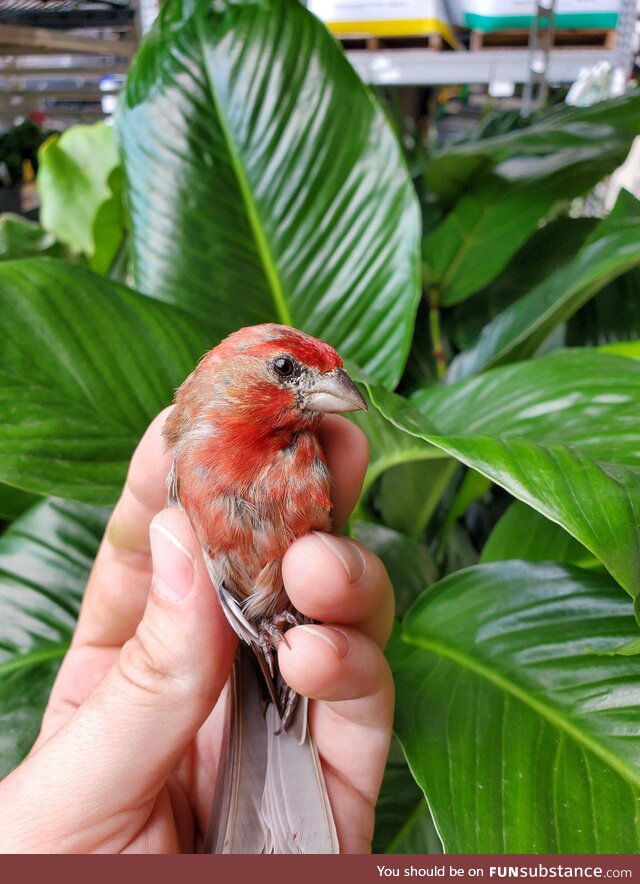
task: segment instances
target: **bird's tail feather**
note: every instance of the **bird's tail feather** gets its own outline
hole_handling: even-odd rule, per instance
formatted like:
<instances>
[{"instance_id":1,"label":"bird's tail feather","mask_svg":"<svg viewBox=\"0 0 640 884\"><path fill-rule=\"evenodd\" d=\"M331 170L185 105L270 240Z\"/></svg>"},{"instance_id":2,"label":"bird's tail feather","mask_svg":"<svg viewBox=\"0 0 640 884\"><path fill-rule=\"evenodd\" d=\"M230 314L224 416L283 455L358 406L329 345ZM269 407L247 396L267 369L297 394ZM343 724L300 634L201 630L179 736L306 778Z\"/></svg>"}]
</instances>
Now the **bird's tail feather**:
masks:
<instances>
[{"instance_id":1,"label":"bird's tail feather","mask_svg":"<svg viewBox=\"0 0 640 884\"><path fill-rule=\"evenodd\" d=\"M300 733L294 726L277 734L279 718L274 707L270 705L267 710L266 721L268 748L268 761L262 808L263 816L267 822L267 852L279 854L294 853L308 854L339 853L339 846L331 808L317 750L305 725ZM302 698L296 713L298 719L306 718L307 698Z\"/></svg>"},{"instance_id":2,"label":"bird's tail feather","mask_svg":"<svg viewBox=\"0 0 640 884\"><path fill-rule=\"evenodd\" d=\"M244 648L239 647L229 681L229 692L221 753L221 760L205 845L205 853L264 853L266 844L266 836L261 807L267 764L267 742L266 725L254 666Z\"/></svg>"},{"instance_id":3,"label":"bird's tail feather","mask_svg":"<svg viewBox=\"0 0 640 884\"><path fill-rule=\"evenodd\" d=\"M280 731L280 715L274 704L264 700L257 671L249 648L240 646L233 670L224 743L226 754L218 779L205 847L207 853L339 853L339 846L331 808L317 751L306 725L307 702L303 697L290 728Z\"/></svg>"}]
</instances>

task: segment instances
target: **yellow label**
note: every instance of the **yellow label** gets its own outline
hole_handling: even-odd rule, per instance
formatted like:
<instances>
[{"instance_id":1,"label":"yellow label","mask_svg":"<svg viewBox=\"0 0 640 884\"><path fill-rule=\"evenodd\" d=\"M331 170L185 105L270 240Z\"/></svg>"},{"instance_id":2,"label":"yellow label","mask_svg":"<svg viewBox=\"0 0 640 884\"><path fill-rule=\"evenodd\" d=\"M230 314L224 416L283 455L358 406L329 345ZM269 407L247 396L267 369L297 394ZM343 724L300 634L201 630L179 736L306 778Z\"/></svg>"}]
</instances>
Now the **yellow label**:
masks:
<instances>
[{"instance_id":1,"label":"yellow label","mask_svg":"<svg viewBox=\"0 0 640 884\"><path fill-rule=\"evenodd\" d=\"M402 36L416 36L438 34L453 45L456 41L448 24L436 18L422 18L420 19L375 20L341 21L329 21L325 24L334 34L342 36L385 36L389 37Z\"/></svg>"}]
</instances>

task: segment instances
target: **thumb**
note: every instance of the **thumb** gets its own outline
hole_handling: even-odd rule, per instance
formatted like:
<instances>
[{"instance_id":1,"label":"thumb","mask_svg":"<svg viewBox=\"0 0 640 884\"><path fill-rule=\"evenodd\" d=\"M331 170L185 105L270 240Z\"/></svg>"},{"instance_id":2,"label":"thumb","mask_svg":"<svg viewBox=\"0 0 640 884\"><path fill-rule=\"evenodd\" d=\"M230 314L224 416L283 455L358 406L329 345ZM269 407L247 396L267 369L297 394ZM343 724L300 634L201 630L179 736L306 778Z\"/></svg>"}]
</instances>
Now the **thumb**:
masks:
<instances>
[{"instance_id":1,"label":"thumb","mask_svg":"<svg viewBox=\"0 0 640 884\"><path fill-rule=\"evenodd\" d=\"M29 759L25 766L37 765L40 783L44 768L55 771L55 782L64 784L65 804L60 822L72 831L88 831L94 822L102 827L108 818L148 807L212 709L227 679L237 642L226 621L206 571L202 555L185 515L176 509L166 509L151 522L150 536L153 564L153 582L145 612L134 637L123 646L118 661L61 730ZM53 801L61 800L60 790L53 789Z\"/></svg>"}]
</instances>

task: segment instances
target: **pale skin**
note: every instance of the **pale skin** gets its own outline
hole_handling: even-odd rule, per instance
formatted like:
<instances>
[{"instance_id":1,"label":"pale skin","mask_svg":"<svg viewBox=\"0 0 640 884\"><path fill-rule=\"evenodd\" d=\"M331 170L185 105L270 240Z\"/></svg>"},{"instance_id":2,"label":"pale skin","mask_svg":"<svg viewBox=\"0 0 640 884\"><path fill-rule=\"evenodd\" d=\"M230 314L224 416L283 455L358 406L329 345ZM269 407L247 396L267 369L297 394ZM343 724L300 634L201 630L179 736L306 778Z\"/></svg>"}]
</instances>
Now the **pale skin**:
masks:
<instances>
[{"instance_id":1,"label":"pale skin","mask_svg":"<svg viewBox=\"0 0 640 884\"><path fill-rule=\"evenodd\" d=\"M237 641L219 606L187 518L176 509L165 509L165 480L171 461L160 434L167 410L153 421L134 454L125 486L94 565L74 638L52 691L37 742L26 760L0 784L0 853L151 853L198 852L209 813L219 749L222 702L215 709L233 660ZM375 806L389 745L393 711L393 684L382 650L391 630L394 598L385 568L370 551L342 537L310 534L294 542L283 560L284 586L297 609L323 625L294 627L277 649L282 675L296 691L312 698L311 725L323 765L342 853L370 852ZM366 468L368 452L365 435L344 417L327 416L321 426L321 440L331 470L334 522L339 528L356 504Z\"/></svg>"}]
</instances>

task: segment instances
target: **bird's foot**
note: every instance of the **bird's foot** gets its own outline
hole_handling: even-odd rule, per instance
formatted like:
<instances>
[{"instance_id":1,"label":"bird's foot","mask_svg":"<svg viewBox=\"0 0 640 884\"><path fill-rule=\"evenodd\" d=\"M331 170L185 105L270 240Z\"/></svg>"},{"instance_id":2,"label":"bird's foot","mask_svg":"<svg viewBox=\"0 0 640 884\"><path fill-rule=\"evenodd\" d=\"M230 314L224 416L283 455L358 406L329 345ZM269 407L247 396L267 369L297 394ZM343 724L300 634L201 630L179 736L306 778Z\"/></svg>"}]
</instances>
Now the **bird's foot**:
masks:
<instances>
[{"instance_id":1,"label":"bird's foot","mask_svg":"<svg viewBox=\"0 0 640 884\"><path fill-rule=\"evenodd\" d=\"M287 685L283 684L280 697L280 703L282 711L280 726L275 733L277 735L287 730L292 721L298 706L300 695Z\"/></svg>"},{"instance_id":2,"label":"bird's foot","mask_svg":"<svg viewBox=\"0 0 640 884\"><path fill-rule=\"evenodd\" d=\"M300 622L292 612L288 611L283 611L270 617L263 618L258 627L258 640L263 654L266 661L272 678L274 677L274 672L273 651L276 650L281 641L284 641L288 648L290 647L283 629L285 625L293 626L297 626Z\"/></svg>"}]
</instances>

